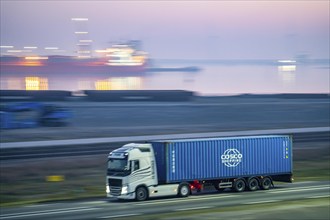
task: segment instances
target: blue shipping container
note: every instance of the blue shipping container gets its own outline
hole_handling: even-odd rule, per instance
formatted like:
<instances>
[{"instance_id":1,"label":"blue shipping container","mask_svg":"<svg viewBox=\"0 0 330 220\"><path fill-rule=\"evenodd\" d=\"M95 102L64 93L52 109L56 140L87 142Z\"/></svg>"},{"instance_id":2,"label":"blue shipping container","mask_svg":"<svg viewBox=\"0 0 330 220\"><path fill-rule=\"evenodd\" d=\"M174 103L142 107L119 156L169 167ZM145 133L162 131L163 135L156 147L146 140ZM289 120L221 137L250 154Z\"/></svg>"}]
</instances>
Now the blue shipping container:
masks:
<instances>
[{"instance_id":1,"label":"blue shipping container","mask_svg":"<svg viewBox=\"0 0 330 220\"><path fill-rule=\"evenodd\" d=\"M170 183L197 180L206 180L230 178L256 176L292 174L292 138L289 136L252 136L250 137L210 138L206 139L193 139L177 140L155 141L151 142L155 153L159 183Z\"/></svg>"}]
</instances>

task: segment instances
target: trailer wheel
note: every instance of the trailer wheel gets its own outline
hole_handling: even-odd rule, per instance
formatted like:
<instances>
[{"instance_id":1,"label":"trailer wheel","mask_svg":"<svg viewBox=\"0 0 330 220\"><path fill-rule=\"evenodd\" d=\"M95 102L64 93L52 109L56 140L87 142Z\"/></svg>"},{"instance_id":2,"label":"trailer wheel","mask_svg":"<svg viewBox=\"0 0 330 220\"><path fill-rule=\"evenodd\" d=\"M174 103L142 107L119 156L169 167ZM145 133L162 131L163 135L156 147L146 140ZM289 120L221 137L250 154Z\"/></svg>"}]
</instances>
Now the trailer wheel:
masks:
<instances>
[{"instance_id":1,"label":"trailer wheel","mask_svg":"<svg viewBox=\"0 0 330 220\"><path fill-rule=\"evenodd\" d=\"M179 185L178 192L179 197L187 197L190 193L190 188L188 183L183 183Z\"/></svg>"},{"instance_id":2,"label":"trailer wheel","mask_svg":"<svg viewBox=\"0 0 330 220\"><path fill-rule=\"evenodd\" d=\"M268 190L270 187L272 183L271 179L268 177L266 177L262 179L261 182L261 188L264 190Z\"/></svg>"},{"instance_id":3,"label":"trailer wheel","mask_svg":"<svg viewBox=\"0 0 330 220\"><path fill-rule=\"evenodd\" d=\"M252 178L248 180L248 190L250 191L254 191L258 189L259 183L257 179L256 178Z\"/></svg>"},{"instance_id":4,"label":"trailer wheel","mask_svg":"<svg viewBox=\"0 0 330 220\"><path fill-rule=\"evenodd\" d=\"M141 186L137 188L136 191L136 200L139 201L143 201L147 199L148 197L147 189L145 187Z\"/></svg>"},{"instance_id":5,"label":"trailer wheel","mask_svg":"<svg viewBox=\"0 0 330 220\"><path fill-rule=\"evenodd\" d=\"M245 190L246 186L245 181L242 179L238 179L234 182L233 189L233 190L237 192L241 192Z\"/></svg>"}]
</instances>

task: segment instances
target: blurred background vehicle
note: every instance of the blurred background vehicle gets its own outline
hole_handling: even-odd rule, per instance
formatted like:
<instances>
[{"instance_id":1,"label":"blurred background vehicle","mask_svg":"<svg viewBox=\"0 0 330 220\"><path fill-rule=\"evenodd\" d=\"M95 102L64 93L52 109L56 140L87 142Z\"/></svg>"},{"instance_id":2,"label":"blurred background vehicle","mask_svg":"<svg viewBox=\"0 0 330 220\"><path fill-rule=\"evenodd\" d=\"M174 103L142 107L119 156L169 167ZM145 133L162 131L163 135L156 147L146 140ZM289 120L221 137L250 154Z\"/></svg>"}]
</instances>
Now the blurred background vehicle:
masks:
<instances>
[{"instance_id":1,"label":"blurred background vehicle","mask_svg":"<svg viewBox=\"0 0 330 220\"><path fill-rule=\"evenodd\" d=\"M63 107L58 106L54 104L47 104L36 102L27 102L25 103L13 103L2 107L0 115L1 115L1 129L27 128L30 128L42 126L64 126L68 124L70 119L74 115L70 110Z\"/></svg>"}]
</instances>

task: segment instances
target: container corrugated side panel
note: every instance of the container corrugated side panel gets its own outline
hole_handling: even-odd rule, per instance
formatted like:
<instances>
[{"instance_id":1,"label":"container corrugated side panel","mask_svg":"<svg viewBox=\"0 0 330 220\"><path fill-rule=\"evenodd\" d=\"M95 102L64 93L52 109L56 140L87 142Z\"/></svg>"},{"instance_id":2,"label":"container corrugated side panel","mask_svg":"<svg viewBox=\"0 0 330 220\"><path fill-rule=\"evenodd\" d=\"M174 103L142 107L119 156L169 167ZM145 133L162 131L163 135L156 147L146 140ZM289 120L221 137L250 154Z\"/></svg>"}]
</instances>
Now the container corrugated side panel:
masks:
<instances>
[{"instance_id":1,"label":"container corrugated side panel","mask_svg":"<svg viewBox=\"0 0 330 220\"><path fill-rule=\"evenodd\" d=\"M292 149L291 138L288 136L272 136L270 137L236 138L203 140L183 141L168 143L167 148L167 171L166 178L167 182L179 182L183 180L187 181L197 179L201 180L225 178L250 176L257 175L264 175L287 174L292 172L292 157L291 153ZM239 159L231 158L234 154ZM159 167L164 170L164 168Z\"/></svg>"}]
</instances>

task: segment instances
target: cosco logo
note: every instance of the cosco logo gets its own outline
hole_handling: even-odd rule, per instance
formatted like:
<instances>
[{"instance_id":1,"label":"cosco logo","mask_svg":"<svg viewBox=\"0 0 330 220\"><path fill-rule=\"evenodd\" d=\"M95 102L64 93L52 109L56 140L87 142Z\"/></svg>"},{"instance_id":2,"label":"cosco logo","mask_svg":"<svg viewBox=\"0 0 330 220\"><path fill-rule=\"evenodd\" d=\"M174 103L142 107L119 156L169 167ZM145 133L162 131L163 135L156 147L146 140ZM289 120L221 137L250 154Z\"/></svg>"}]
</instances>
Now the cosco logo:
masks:
<instances>
[{"instance_id":1,"label":"cosco logo","mask_svg":"<svg viewBox=\"0 0 330 220\"><path fill-rule=\"evenodd\" d=\"M236 149L227 149L221 156L222 163L226 166L229 167L235 167L242 161L243 155Z\"/></svg>"}]
</instances>

